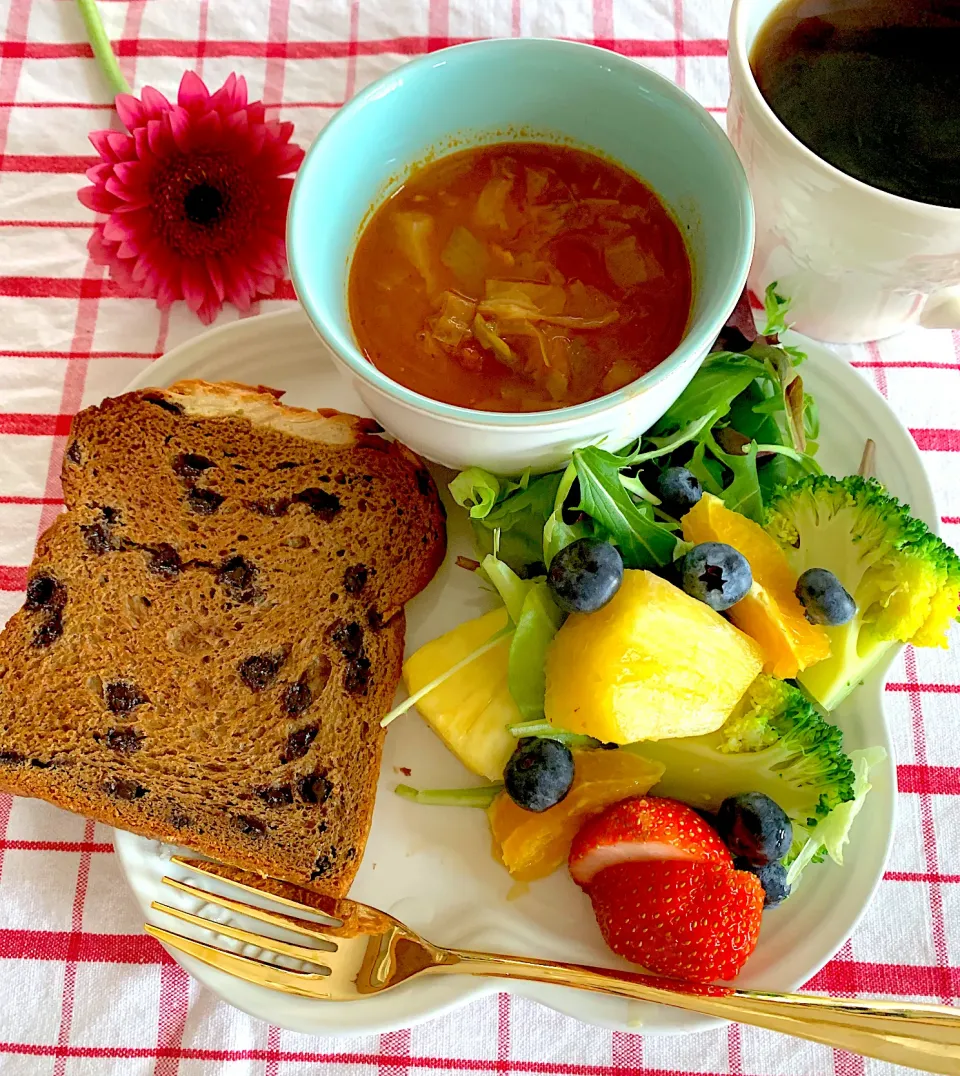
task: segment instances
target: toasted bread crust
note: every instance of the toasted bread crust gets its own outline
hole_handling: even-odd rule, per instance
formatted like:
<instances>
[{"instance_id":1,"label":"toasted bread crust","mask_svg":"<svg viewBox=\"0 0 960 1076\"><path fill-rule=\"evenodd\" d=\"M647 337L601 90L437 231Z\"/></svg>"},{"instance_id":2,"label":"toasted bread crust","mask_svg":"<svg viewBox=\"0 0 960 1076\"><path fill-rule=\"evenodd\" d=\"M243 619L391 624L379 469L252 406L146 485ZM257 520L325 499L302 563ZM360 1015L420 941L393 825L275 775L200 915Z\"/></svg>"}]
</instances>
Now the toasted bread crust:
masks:
<instances>
[{"instance_id":1,"label":"toasted bread crust","mask_svg":"<svg viewBox=\"0 0 960 1076\"><path fill-rule=\"evenodd\" d=\"M371 820L383 735L378 725L399 683L404 641L403 605L429 582L444 556L443 510L429 472L409 450L378 437L371 419L283 406L273 389L182 380L169 389L127 393L77 415L62 470L66 510L41 537L29 575L28 599L0 634L0 790L43 799L117 827L185 846L234 866L341 896L357 872Z\"/></svg>"}]
</instances>

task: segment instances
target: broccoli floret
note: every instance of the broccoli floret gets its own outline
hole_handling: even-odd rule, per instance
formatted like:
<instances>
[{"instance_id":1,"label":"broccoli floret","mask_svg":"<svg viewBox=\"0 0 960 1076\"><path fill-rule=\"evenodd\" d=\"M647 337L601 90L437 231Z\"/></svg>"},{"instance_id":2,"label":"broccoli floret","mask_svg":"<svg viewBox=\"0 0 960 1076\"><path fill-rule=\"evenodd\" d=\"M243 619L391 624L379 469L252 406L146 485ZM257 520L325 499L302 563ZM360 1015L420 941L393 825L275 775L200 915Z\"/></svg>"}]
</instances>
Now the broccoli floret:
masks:
<instances>
[{"instance_id":1,"label":"broccoli floret","mask_svg":"<svg viewBox=\"0 0 960 1076\"><path fill-rule=\"evenodd\" d=\"M852 752L851 759L855 776L852 798L838 807L811 832L803 827L794 826L793 843L788 856L789 865L786 882L793 888L807 865L812 862L821 862L827 855L839 865L843 866L843 848L849 841L852 824L862 808L865 799L872 787L869 780L871 770L885 760L887 756L885 749L877 747Z\"/></svg>"},{"instance_id":2,"label":"broccoli floret","mask_svg":"<svg viewBox=\"0 0 960 1076\"><path fill-rule=\"evenodd\" d=\"M858 612L846 626L824 628L830 638L831 656L803 671L798 678L804 689L828 711L833 709L899 641L921 646L945 646L949 623L956 618L960 583L960 557L875 480L853 476L840 479L820 474L804 478L776 492L768 505L766 530L779 542L798 576L809 567L831 570L857 602Z\"/></svg>"},{"instance_id":3,"label":"broccoli floret","mask_svg":"<svg viewBox=\"0 0 960 1076\"><path fill-rule=\"evenodd\" d=\"M762 792L775 800L805 834L834 808L854 798L854 773L850 758L842 750L842 731L825 721L798 688L761 673L727 722L718 731L702 736L638 742L629 749L666 766L664 774L652 793L675 798L698 808L716 809L726 797L748 792Z\"/></svg>"}]
</instances>

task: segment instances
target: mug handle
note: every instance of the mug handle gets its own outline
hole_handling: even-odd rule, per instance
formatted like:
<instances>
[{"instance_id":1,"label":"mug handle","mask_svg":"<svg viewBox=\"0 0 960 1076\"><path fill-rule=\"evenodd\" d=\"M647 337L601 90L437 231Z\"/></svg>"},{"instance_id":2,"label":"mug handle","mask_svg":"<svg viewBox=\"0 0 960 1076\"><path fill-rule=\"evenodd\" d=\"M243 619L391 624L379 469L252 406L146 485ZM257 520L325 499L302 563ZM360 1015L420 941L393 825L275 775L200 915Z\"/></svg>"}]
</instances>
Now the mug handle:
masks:
<instances>
[{"instance_id":1,"label":"mug handle","mask_svg":"<svg viewBox=\"0 0 960 1076\"><path fill-rule=\"evenodd\" d=\"M926 328L937 329L960 329L960 285L942 289L929 296L921 311L919 318L919 324Z\"/></svg>"}]
</instances>

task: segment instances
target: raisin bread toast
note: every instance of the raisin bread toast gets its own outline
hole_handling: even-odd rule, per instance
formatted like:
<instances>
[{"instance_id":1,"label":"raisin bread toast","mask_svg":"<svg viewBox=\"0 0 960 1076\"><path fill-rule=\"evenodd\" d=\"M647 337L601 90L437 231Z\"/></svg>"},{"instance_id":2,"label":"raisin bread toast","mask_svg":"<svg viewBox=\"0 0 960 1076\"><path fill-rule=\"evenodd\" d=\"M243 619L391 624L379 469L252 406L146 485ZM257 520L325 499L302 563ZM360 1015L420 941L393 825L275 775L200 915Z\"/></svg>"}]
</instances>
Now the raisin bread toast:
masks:
<instances>
[{"instance_id":1,"label":"raisin bread toast","mask_svg":"<svg viewBox=\"0 0 960 1076\"><path fill-rule=\"evenodd\" d=\"M62 472L66 510L41 537L29 575L26 601L0 634L0 790L40 798L114 826L180 845L244 869L343 896L357 871L371 822L383 737L378 721L390 706L400 677L404 640L404 603L426 587L446 551L443 511L431 474L410 451L381 437L371 419L283 406L272 389L182 380L169 389L132 392L79 413L73 424Z\"/></svg>"}]
</instances>

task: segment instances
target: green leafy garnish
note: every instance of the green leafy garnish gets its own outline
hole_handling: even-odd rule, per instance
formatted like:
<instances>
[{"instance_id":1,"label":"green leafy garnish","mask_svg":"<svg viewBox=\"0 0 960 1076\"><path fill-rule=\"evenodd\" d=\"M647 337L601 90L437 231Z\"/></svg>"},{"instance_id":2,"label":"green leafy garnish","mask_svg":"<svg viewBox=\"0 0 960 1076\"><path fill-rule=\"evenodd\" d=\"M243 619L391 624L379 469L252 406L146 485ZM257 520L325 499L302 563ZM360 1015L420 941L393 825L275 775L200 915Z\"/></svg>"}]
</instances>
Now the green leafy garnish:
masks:
<instances>
[{"instance_id":1,"label":"green leafy garnish","mask_svg":"<svg viewBox=\"0 0 960 1076\"><path fill-rule=\"evenodd\" d=\"M767 501L782 487L821 470L814 460L820 430L816 404L805 392L797 367L805 355L779 343L779 333L787 330L788 302L773 284L765 295L766 321L763 334L752 337L741 330L736 336L751 342L743 352L721 349L710 353L685 390L649 432L618 451L596 444L576 450L565 471L533 477L527 474L516 480L500 478L474 467L464 472L450 485L456 499L469 510L481 553L492 553L522 579L539 578L560 550L580 538L593 537L616 544L627 568L662 570L684 553L679 521L668 514L656 493L659 473L671 466L685 466L699 479L703 489L723 499L728 507L760 523Z\"/></svg>"},{"instance_id":2,"label":"green leafy garnish","mask_svg":"<svg viewBox=\"0 0 960 1076\"><path fill-rule=\"evenodd\" d=\"M502 784L455 789L430 789L420 790L405 784L398 784L394 790L397 795L410 801L431 806L488 808L503 788Z\"/></svg>"},{"instance_id":3,"label":"green leafy garnish","mask_svg":"<svg viewBox=\"0 0 960 1076\"><path fill-rule=\"evenodd\" d=\"M471 519L483 519L491 512L501 493L501 483L494 475L479 467L473 467L461 472L449 485L450 492L459 505L468 509Z\"/></svg>"},{"instance_id":4,"label":"green leafy garnish","mask_svg":"<svg viewBox=\"0 0 960 1076\"><path fill-rule=\"evenodd\" d=\"M562 613L553 601L544 579L523 580L506 564L493 555L487 555L481 563L481 569L494 585L505 605L509 616L515 626L509 650L508 669L508 684L510 692L522 715L529 719L542 718L544 708L546 651L562 621Z\"/></svg>"},{"instance_id":5,"label":"green leafy garnish","mask_svg":"<svg viewBox=\"0 0 960 1076\"><path fill-rule=\"evenodd\" d=\"M395 707L382 718L380 723L381 727L387 727L392 721L401 716L414 706L420 699L424 697L445 681L458 673L472 662L498 645L501 640L511 634L515 630L513 624L509 624L504 628L497 632L482 645L455 664L436 677Z\"/></svg>"},{"instance_id":6,"label":"green leafy garnish","mask_svg":"<svg viewBox=\"0 0 960 1076\"><path fill-rule=\"evenodd\" d=\"M739 455L724 452L712 439L705 444L716 458L728 468L733 476L732 482L723 489L720 495L728 508L750 518L759 523L763 522L763 505L757 471L757 446L755 442L750 442Z\"/></svg>"},{"instance_id":7,"label":"green leafy garnish","mask_svg":"<svg viewBox=\"0 0 960 1076\"><path fill-rule=\"evenodd\" d=\"M562 621L562 614L552 600L545 582L536 581L526 595L510 648L508 670L508 684L510 692L522 715L529 720L542 717L544 709L546 652Z\"/></svg>"},{"instance_id":8,"label":"green leafy garnish","mask_svg":"<svg viewBox=\"0 0 960 1076\"><path fill-rule=\"evenodd\" d=\"M621 482L619 473L624 465L623 458L595 447L590 447L573 452L573 461L580 487L581 500L580 507L617 546L627 568L664 567L673 561L677 543L676 536L664 524L655 522L650 504L636 504Z\"/></svg>"},{"instance_id":9,"label":"green leafy garnish","mask_svg":"<svg viewBox=\"0 0 960 1076\"><path fill-rule=\"evenodd\" d=\"M653 432L663 436L712 415L714 422L726 416L735 398L745 391L757 377L766 375L764 364L746 353L719 351L709 355L686 389L655 425Z\"/></svg>"},{"instance_id":10,"label":"green leafy garnish","mask_svg":"<svg viewBox=\"0 0 960 1076\"><path fill-rule=\"evenodd\" d=\"M476 543L481 553L492 553L496 544L498 556L522 576L540 574L543 570L543 527L553 508L560 477L557 473L531 477L528 473L517 480L501 479L480 468L470 468L457 476L448 486L456 502L469 510Z\"/></svg>"},{"instance_id":11,"label":"green leafy garnish","mask_svg":"<svg viewBox=\"0 0 960 1076\"><path fill-rule=\"evenodd\" d=\"M577 470L572 462L562 474L555 498L553 510L546 520L543 530L543 541L544 563L548 568L554 557L560 550L580 538L590 536L593 532L592 522L587 519L573 523L566 522L564 518L564 505L577 479Z\"/></svg>"},{"instance_id":12,"label":"green leafy garnish","mask_svg":"<svg viewBox=\"0 0 960 1076\"><path fill-rule=\"evenodd\" d=\"M599 748L602 742L593 737L571 732L565 729L558 728L548 722L541 720L534 720L507 726L507 731L517 739L532 737L552 739L566 744L570 747L587 748Z\"/></svg>"},{"instance_id":13,"label":"green leafy garnish","mask_svg":"<svg viewBox=\"0 0 960 1076\"><path fill-rule=\"evenodd\" d=\"M761 335L768 336L777 335L788 330L785 317L790 305L790 300L776 292L778 282L774 281L767 287L764 298L765 323Z\"/></svg>"}]
</instances>

